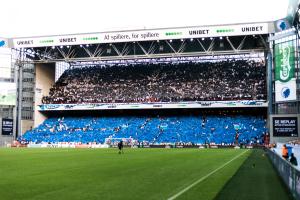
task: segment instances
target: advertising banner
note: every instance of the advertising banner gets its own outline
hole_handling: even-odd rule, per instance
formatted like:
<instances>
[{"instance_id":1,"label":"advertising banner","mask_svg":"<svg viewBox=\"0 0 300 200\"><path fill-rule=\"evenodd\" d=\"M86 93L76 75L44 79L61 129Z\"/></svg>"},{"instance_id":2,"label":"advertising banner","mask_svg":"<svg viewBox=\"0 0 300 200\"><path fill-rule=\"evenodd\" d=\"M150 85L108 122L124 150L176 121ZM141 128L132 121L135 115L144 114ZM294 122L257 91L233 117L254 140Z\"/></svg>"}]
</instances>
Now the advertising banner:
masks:
<instances>
[{"instance_id":1,"label":"advertising banner","mask_svg":"<svg viewBox=\"0 0 300 200\"><path fill-rule=\"evenodd\" d=\"M182 108L216 108L239 107L268 107L268 102L261 100L258 101L254 100L245 100L243 101L212 101L190 102L181 102L165 103L161 102L149 103L114 103L108 104L104 103L84 104L45 104L39 105L38 111L42 111L65 110L96 110L129 109L159 109Z\"/></svg>"},{"instance_id":2,"label":"advertising banner","mask_svg":"<svg viewBox=\"0 0 300 200\"><path fill-rule=\"evenodd\" d=\"M219 37L224 36L247 35L267 34L270 32L268 23L254 23L252 24L237 24L233 25L211 26L204 26L185 28L172 28L164 29L146 30L126 31L95 33L88 34L70 35L55 36L43 37L23 38L19 38L13 39L13 48L34 47L56 46L71 45L76 45L110 43L127 42L144 41L149 41L179 39L200 38Z\"/></svg>"},{"instance_id":3,"label":"advertising banner","mask_svg":"<svg viewBox=\"0 0 300 200\"><path fill-rule=\"evenodd\" d=\"M11 119L3 118L2 121L2 135L12 135L13 133L13 119Z\"/></svg>"},{"instance_id":4,"label":"advertising banner","mask_svg":"<svg viewBox=\"0 0 300 200\"><path fill-rule=\"evenodd\" d=\"M282 19L281 19L274 21L275 32L279 32L287 30L291 28L292 27L288 20L284 18Z\"/></svg>"},{"instance_id":5,"label":"advertising banner","mask_svg":"<svg viewBox=\"0 0 300 200\"><path fill-rule=\"evenodd\" d=\"M294 41L290 41L288 42L281 43L275 45L275 98L276 102L278 102L291 101L296 100L296 88L295 67L295 63L296 59L295 54L296 54L295 49L295 43Z\"/></svg>"},{"instance_id":6,"label":"advertising banner","mask_svg":"<svg viewBox=\"0 0 300 200\"><path fill-rule=\"evenodd\" d=\"M273 127L273 136L276 137L298 137L298 130L297 117L273 117L273 123L272 121Z\"/></svg>"}]
</instances>

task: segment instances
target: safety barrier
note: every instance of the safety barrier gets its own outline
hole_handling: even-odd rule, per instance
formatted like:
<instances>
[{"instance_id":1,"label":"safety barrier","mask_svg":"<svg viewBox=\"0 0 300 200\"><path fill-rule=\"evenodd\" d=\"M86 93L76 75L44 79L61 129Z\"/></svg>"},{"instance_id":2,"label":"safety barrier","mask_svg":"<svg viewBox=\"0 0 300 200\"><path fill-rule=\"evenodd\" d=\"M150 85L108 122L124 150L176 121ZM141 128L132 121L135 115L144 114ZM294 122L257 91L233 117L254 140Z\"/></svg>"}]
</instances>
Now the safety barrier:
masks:
<instances>
[{"instance_id":1,"label":"safety barrier","mask_svg":"<svg viewBox=\"0 0 300 200\"><path fill-rule=\"evenodd\" d=\"M284 182L290 190L295 199L300 199L300 171L294 166L289 162L273 151L272 150L268 150L268 155L274 166L278 172Z\"/></svg>"}]
</instances>

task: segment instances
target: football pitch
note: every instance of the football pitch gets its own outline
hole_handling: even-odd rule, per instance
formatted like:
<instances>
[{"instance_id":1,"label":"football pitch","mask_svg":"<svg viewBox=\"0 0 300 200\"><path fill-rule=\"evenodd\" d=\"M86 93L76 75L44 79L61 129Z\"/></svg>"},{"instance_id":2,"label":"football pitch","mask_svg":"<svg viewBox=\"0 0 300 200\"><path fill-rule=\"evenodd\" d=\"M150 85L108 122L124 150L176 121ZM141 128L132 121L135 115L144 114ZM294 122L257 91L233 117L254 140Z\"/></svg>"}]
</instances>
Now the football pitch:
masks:
<instances>
[{"instance_id":1,"label":"football pitch","mask_svg":"<svg viewBox=\"0 0 300 200\"><path fill-rule=\"evenodd\" d=\"M224 199L228 200L261 199L283 200L292 198L273 168L263 150L209 149L125 149L123 154L118 154L117 149L17 149L1 148L0 153L0 200L7 200L19 199L50 200L73 199L71 200L104 199L197 199L201 200Z\"/></svg>"}]
</instances>

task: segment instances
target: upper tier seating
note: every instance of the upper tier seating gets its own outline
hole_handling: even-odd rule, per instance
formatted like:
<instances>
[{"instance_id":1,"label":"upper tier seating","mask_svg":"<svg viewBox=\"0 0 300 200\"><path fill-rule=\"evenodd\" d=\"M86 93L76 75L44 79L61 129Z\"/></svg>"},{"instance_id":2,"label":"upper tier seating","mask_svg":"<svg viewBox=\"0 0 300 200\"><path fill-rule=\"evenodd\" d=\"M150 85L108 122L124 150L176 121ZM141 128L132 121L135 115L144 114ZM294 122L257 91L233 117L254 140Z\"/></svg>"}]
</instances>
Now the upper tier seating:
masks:
<instances>
[{"instance_id":1,"label":"upper tier seating","mask_svg":"<svg viewBox=\"0 0 300 200\"><path fill-rule=\"evenodd\" d=\"M233 61L197 62L173 63L139 64L122 66L118 65L110 66L95 66L75 68L67 70L52 87L48 96L44 96L42 100L43 104L67 104L74 103L78 104L87 103L101 103L164 102L197 101L250 100L266 100L266 68L264 63L251 60L235 60Z\"/></svg>"}]
</instances>

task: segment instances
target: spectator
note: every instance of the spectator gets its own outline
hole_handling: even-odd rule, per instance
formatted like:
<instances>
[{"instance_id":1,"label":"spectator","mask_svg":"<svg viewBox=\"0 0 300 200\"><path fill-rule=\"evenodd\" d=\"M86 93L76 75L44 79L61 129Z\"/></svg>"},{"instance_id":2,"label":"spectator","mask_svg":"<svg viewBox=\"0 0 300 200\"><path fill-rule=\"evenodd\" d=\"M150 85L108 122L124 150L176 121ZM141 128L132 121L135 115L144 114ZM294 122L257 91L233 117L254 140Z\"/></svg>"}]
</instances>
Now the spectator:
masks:
<instances>
[{"instance_id":1,"label":"spectator","mask_svg":"<svg viewBox=\"0 0 300 200\"><path fill-rule=\"evenodd\" d=\"M238 131L239 130L236 130L235 139L235 145L238 145L239 143L239 135L240 135Z\"/></svg>"},{"instance_id":2,"label":"spectator","mask_svg":"<svg viewBox=\"0 0 300 200\"><path fill-rule=\"evenodd\" d=\"M191 143L198 144L207 144L230 145L234 144L236 131L232 125L240 123L243 128L240 131L239 141L244 144L254 144L261 133L266 131L264 118L252 116L229 116L227 112L227 115L218 114L218 116L212 115L207 116L205 128L202 128L199 123L203 116L199 115L185 116L187 115L165 116L125 116L111 117L107 116L103 117L66 117L63 119L56 117L47 119L37 127L32 130L27 131L25 134L18 138L19 141L38 143L76 142L77 143L87 144L93 142L104 144L117 145L119 138L130 138L130 141L142 142L147 146L154 143L160 144L165 143L172 144L176 143L185 144ZM211 129L215 130L212 133ZM126 139L124 144L127 144Z\"/></svg>"},{"instance_id":3,"label":"spectator","mask_svg":"<svg viewBox=\"0 0 300 200\"><path fill-rule=\"evenodd\" d=\"M288 150L286 144L284 144L282 150L282 157L286 159L287 160L289 156L288 155Z\"/></svg>"},{"instance_id":4,"label":"spectator","mask_svg":"<svg viewBox=\"0 0 300 200\"><path fill-rule=\"evenodd\" d=\"M50 90L49 95L43 97L42 104L101 103L127 103L168 102L193 101L214 101L237 100L266 100L266 69L264 63L251 60L236 60L228 61L206 62L199 62L199 61L175 63L150 63L136 64L105 66L85 66L69 69L63 74Z\"/></svg>"},{"instance_id":5,"label":"spectator","mask_svg":"<svg viewBox=\"0 0 300 200\"><path fill-rule=\"evenodd\" d=\"M297 158L295 157L293 153L291 153L291 157L290 160L291 164L295 165L296 167L297 165Z\"/></svg>"}]
</instances>

